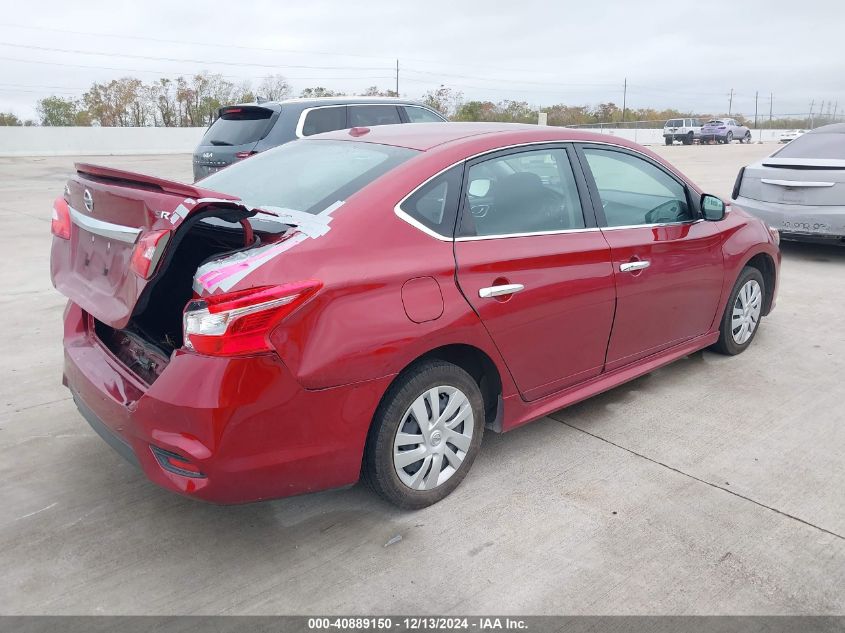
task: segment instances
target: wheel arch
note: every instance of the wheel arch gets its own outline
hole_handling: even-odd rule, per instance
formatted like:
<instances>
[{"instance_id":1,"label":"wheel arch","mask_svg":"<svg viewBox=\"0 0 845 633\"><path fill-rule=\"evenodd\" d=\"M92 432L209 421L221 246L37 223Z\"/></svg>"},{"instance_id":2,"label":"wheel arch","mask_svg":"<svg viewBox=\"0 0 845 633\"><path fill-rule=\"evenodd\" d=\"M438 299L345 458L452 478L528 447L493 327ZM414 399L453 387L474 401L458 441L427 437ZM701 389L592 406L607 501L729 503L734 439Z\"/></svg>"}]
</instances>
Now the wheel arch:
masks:
<instances>
[{"instance_id":1,"label":"wheel arch","mask_svg":"<svg viewBox=\"0 0 845 633\"><path fill-rule=\"evenodd\" d=\"M751 267L759 270L764 279L765 293L762 313L765 317L771 311L777 279L776 267L773 258L767 252L758 252L749 258L743 265L743 267Z\"/></svg>"},{"instance_id":2,"label":"wheel arch","mask_svg":"<svg viewBox=\"0 0 845 633\"><path fill-rule=\"evenodd\" d=\"M478 385L481 392L485 408L485 427L496 432L501 432L503 420L502 377L496 364L488 354L477 346L461 343L452 343L440 346L427 351L410 360L393 379L382 397L382 402L390 391L390 387L416 365L422 361L436 359L451 363L461 368L469 374Z\"/></svg>"}]
</instances>

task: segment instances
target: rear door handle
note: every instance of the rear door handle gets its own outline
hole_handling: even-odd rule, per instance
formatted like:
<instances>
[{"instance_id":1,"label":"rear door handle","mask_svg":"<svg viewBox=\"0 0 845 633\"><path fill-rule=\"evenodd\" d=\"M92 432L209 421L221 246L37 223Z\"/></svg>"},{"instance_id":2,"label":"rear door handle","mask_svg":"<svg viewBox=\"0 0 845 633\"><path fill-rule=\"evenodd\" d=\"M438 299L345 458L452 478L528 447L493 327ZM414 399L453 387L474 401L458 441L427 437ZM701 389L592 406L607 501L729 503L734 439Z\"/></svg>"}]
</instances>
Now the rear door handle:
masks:
<instances>
[{"instance_id":1,"label":"rear door handle","mask_svg":"<svg viewBox=\"0 0 845 633\"><path fill-rule=\"evenodd\" d=\"M504 285L501 285L483 288L480 289L478 293L480 298L491 298L500 296L513 294L524 290L524 285L520 284L508 284Z\"/></svg>"},{"instance_id":2,"label":"rear door handle","mask_svg":"<svg viewBox=\"0 0 845 633\"><path fill-rule=\"evenodd\" d=\"M646 269L650 266L650 261L634 261L620 264L619 268L621 272L633 272Z\"/></svg>"}]
</instances>

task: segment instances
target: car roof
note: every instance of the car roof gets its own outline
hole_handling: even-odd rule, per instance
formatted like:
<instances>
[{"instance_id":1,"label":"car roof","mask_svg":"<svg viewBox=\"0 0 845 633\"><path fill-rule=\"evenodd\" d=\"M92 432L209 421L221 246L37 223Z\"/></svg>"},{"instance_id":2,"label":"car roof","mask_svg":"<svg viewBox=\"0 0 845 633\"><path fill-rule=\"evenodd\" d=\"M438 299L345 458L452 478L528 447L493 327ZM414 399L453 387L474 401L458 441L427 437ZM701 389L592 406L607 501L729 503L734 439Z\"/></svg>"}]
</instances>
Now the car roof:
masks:
<instances>
[{"instance_id":1,"label":"car roof","mask_svg":"<svg viewBox=\"0 0 845 633\"><path fill-rule=\"evenodd\" d=\"M625 147L640 148L637 144L611 135L594 133L570 128L524 124L475 122L471 123L446 122L442 123L421 123L372 126L364 135L356 131L362 128L333 131L307 137L307 140L337 140L367 142L408 148L425 152L446 145L453 147L477 141L482 135L486 144L491 146L527 143L556 142L570 141L612 143Z\"/></svg>"}]
</instances>

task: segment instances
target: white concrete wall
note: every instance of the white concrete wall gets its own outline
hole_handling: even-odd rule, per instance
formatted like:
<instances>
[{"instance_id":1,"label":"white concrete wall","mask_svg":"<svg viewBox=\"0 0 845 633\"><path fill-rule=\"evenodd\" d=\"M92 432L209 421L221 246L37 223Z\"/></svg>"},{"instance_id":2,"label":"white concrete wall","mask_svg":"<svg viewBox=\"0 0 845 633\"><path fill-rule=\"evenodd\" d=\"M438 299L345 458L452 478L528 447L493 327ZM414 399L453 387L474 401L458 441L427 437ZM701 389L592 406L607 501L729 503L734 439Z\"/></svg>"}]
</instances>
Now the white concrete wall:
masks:
<instances>
[{"instance_id":1,"label":"white concrete wall","mask_svg":"<svg viewBox=\"0 0 845 633\"><path fill-rule=\"evenodd\" d=\"M194 151L206 128L108 127L34 127L0 126L0 156L83 155L152 154L189 153Z\"/></svg>"},{"instance_id":2,"label":"white concrete wall","mask_svg":"<svg viewBox=\"0 0 845 633\"><path fill-rule=\"evenodd\" d=\"M205 128L117 127L113 128L97 127L32 127L0 126L0 156L87 155L124 155L192 153L205 131ZM662 129L619 129L591 127L578 129L617 136L643 144L663 144ZM783 130L760 130L752 132L754 141L776 141Z\"/></svg>"},{"instance_id":3,"label":"white concrete wall","mask_svg":"<svg viewBox=\"0 0 845 633\"><path fill-rule=\"evenodd\" d=\"M664 144L663 132L662 129L624 129L604 128L589 126L591 127L575 128L585 131L610 135L629 140L645 145L654 144ZM777 141L784 130L776 130L752 130L752 138L754 142L762 141L767 142Z\"/></svg>"}]
</instances>

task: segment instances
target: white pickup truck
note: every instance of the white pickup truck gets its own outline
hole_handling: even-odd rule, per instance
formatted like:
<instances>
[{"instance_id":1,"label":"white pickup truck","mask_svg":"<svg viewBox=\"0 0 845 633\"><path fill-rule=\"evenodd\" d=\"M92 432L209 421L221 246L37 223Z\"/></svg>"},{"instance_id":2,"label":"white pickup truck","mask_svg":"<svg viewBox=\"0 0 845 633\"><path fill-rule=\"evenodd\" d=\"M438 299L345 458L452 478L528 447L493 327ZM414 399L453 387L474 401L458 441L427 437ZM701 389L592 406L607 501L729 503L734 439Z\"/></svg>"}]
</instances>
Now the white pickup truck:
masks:
<instances>
[{"instance_id":1,"label":"white pickup truck","mask_svg":"<svg viewBox=\"0 0 845 633\"><path fill-rule=\"evenodd\" d=\"M686 145L691 145L695 139L699 138L701 130L702 124L700 120L693 118L684 118L682 119L674 119L668 120L664 126L663 134L666 145L671 145L674 141L679 141Z\"/></svg>"}]
</instances>

